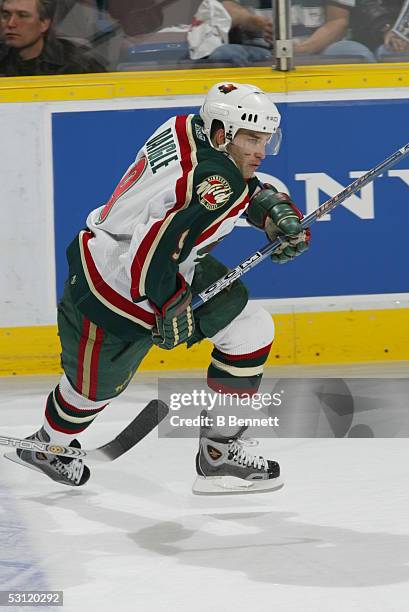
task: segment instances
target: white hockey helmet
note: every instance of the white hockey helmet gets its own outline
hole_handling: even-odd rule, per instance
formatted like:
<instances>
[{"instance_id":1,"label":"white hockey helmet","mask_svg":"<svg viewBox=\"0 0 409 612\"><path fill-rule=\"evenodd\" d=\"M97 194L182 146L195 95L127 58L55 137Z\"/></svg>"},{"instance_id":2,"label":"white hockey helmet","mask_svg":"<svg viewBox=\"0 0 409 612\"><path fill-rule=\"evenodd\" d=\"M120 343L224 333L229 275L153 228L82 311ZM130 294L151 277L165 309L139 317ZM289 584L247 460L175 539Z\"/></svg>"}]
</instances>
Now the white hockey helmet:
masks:
<instances>
[{"instance_id":1,"label":"white hockey helmet","mask_svg":"<svg viewBox=\"0 0 409 612\"><path fill-rule=\"evenodd\" d=\"M275 105L264 92L253 85L225 82L214 85L209 91L200 110L200 115L204 123L204 131L211 143L211 128L214 120L220 121L224 126L226 138L226 143L232 142L238 130L243 129L271 134L268 153L276 155L280 147L282 136L280 126L281 115Z\"/></svg>"}]
</instances>

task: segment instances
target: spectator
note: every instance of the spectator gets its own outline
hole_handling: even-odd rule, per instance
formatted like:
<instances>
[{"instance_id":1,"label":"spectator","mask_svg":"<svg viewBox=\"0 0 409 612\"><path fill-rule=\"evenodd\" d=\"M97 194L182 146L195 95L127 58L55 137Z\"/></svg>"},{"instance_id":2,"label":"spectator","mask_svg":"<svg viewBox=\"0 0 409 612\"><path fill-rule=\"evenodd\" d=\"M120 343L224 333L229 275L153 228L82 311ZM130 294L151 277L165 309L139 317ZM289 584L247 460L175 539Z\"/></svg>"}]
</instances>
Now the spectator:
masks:
<instances>
[{"instance_id":1,"label":"spectator","mask_svg":"<svg viewBox=\"0 0 409 612\"><path fill-rule=\"evenodd\" d=\"M236 66L251 66L254 62L272 61L272 50L273 36L271 0L261 0L261 5L263 9L267 8L267 11L253 10L241 5L239 0L225 0L221 2L231 19L231 23L229 35L229 42L218 47L209 55L202 59L206 62L228 64L232 64Z\"/></svg>"},{"instance_id":2,"label":"spectator","mask_svg":"<svg viewBox=\"0 0 409 612\"><path fill-rule=\"evenodd\" d=\"M100 72L106 69L89 54L88 50L80 47L69 41L56 37L52 31L52 23L56 6L56 0L0 0L0 22L5 45L0 50L0 76L15 76L65 74Z\"/></svg>"},{"instance_id":3,"label":"spectator","mask_svg":"<svg viewBox=\"0 0 409 612\"><path fill-rule=\"evenodd\" d=\"M374 61L373 55L361 44L351 40L346 40L350 17L350 11L355 5L355 0L316 0L312 2L308 0L292 0L291 7L292 33L293 37L295 54L300 54L331 56L362 56L368 61Z\"/></svg>"},{"instance_id":4,"label":"spectator","mask_svg":"<svg viewBox=\"0 0 409 612\"><path fill-rule=\"evenodd\" d=\"M375 58L369 49L362 44L354 41L345 39L349 25L350 11L355 5L355 0L291 0L291 16L294 44L295 55L347 56L356 56L368 62L374 62ZM272 37L272 29L270 20L266 17L256 15L251 10L240 5L238 1L227 0L222 3L232 18L232 27L237 26L244 30L261 31L267 44L271 43ZM267 49L248 47L244 52L242 48L243 44L228 44L218 47L205 61L228 63L239 66L249 65L253 62L269 59L271 52Z\"/></svg>"},{"instance_id":5,"label":"spectator","mask_svg":"<svg viewBox=\"0 0 409 612\"><path fill-rule=\"evenodd\" d=\"M403 38L395 33L392 29L396 21L403 6L405 0L357 0L357 5L354 15L352 27L353 36L373 51L374 51L377 59L381 60L389 57L393 59L393 56L401 56L404 54L409 54L409 43Z\"/></svg>"}]
</instances>

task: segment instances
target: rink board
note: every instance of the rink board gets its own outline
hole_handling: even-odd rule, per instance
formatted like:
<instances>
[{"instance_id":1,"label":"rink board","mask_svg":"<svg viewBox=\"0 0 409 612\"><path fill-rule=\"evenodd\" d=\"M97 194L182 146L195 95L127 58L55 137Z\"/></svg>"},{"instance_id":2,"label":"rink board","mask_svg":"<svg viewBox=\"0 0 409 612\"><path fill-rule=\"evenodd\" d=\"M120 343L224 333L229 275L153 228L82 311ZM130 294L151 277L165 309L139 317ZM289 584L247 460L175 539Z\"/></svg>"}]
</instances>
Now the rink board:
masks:
<instances>
[{"instance_id":1,"label":"rink board","mask_svg":"<svg viewBox=\"0 0 409 612\"><path fill-rule=\"evenodd\" d=\"M409 227L409 156L331 214L330 218L317 222L313 229L312 245L309 253L287 266L272 266L268 260L256 267L246 278L251 297L267 299L409 292L406 240L397 239L404 227ZM409 131L402 130L409 115L409 100L354 101L278 103L282 119L284 139L280 155L265 159L260 168L266 179L289 192L302 211L308 213L349 184L358 174L369 170L409 140ZM136 155L139 147L159 125L175 114L197 113L198 107L176 107L160 108L55 113L52 118L57 296L61 296L66 275L65 247L84 224L88 212L108 201L115 186ZM214 254L230 266L235 266L266 242L264 234L252 228L237 228L215 249Z\"/></svg>"},{"instance_id":2,"label":"rink board","mask_svg":"<svg viewBox=\"0 0 409 612\"><path fill-rule=\"evenodd\" d=\"M197 112L208 82L222 79L223 71L207 71L188 75L184 85L174 75L161 82L145 73L140 81L130 75L108 75L6 80L0 89L0 101L14 100L15 104L3 104L0 125L4 140L0 142L2 195L7 203L0 236L10 258L0 274L0 290L4 298L0 306L0 375L55 372L59 370L59 346L55 325L55 306L66 276L65 247L84 224L88 211L106 202L127 166L132 162L140 145L168 116ZM404 160L314 226L311 251L288 266L275 266L266 261L244 277L252 298L261 299L276 322L276 338L268 365L295 363L338 363L409 359L409 278L404 233L409 217L409 160ZM406 127L409 108L409 90L406 86L407 72L381 67L367 72L351 67L347 77L310 69L308 73L278 74L260 70L252 71L253 82L269 91L283 115L284 144L278 157L265 159L259 176L291 194L303 212L307 214L409 140ZM239 226L215 251L215 255L232 267L266 243L263 233ZM207 366L210 347L204 342L186 355L184 347L170 353L154 350L144 362L144 369L155 370ZM238 70L235 79L249 82L251 75ZM352 87L375 87L379 89L335 90L348 84ZM401 88L380 89L382 72L385 88L400 82ZM166 90L166 97L155 96Z\"/></svg>"},{"instance_id":3,"label":"rink board","mask_svg":"<svg viewBox=\"0 0 409 612\"><path fill-rule=\"evenodd\" d=\"M275 339L266 366L280 366L292 364L340 364L359 362L393 362L409 360L409 309L394 309L358 310L327 312L315 312L274 315ZM45 374L61 372L60 363L60 346L56 326L38 326L34 327L17 327L0 329L0 376L10 376L24 374ZM188 350L183 345L171 351L165 351L154 346L140 366L140 371L153 371L207 369L213 345L206 340Z\"/></svg>"}]
</instances>

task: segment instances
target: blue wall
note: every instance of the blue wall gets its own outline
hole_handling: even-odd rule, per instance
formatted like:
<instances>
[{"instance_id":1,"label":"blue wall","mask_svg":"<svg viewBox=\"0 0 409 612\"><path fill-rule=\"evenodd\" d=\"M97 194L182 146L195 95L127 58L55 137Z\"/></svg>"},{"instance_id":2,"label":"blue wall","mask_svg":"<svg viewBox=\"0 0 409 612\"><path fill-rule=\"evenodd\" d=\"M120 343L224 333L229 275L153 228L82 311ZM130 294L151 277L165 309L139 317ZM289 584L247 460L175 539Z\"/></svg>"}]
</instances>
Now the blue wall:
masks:
<instances>
[{"instance_id":1,"label":"blue wall","mask_svg":"<svg viewBox=\"0 0 409 612\"><path fill-rule=\"evenodd\" d=\"M342 206L332 213L332 221L316 223L312 229L313 238L310 252L284 267L265 261L244 277L252 296L262 298L409 292L407 229L409 225L409 186L399 179L386 176L376 179L374 187L375 219L362 219ZM284 142L279 157L266 158L260 170L277 177L286 184L299 208L305 213L305 182L294 178L297 173L326 173L344 186L352 182L348 172L369 170L409 140L408 120L409 100L383 100L374 101L291 103L278 105L283 117ZM159 125L172 115L197 112L197 108L156 109L57 113L53 115L53 134L57 291L61 295L66 272L65 248L85 222L88 212L108 200L116 184L142 144ZM264 234L252 229L237 228L214 252L225 263L234 266L267 242ZM405 158L396 168L409 168L409 161ZM321 192L320 204L330 197Z\"/></svg>"}]
</instances>

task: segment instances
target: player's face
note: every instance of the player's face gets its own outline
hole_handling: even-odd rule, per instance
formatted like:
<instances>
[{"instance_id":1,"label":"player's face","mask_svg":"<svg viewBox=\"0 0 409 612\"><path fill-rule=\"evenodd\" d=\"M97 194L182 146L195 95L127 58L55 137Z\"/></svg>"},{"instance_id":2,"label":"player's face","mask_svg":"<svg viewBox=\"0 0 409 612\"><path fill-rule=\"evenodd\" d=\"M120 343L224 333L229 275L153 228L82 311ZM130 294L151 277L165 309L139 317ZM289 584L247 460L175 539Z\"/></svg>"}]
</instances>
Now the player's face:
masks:
<instances>
[{"instance_id":1,"label":"player's face","mask_svg":"<svg viewBox=\"0 0 409 612\"><path fill-rule=\"evenodd\" d=\"M43 36L50 24L50 20L41 20L38 13L37 0L4 0L3 4L0 10L0 23L3 37L7 45L19 49L24 49L35 45Z\"/></svg>"},{"instance_id":2,"label":"player's face","mask_svg":"<svg viewBox=\"0 0 409 612\"><path fill-rule=\"evenodd\" d=\"M266 155L266 148L271 138L271 134L241 129L240 129L235 136L232 142L228 145L227 150L229 154L233 159L243 175L243 178L248 179L252 177L259 167Z\"/></svg>"}]
</instances>

